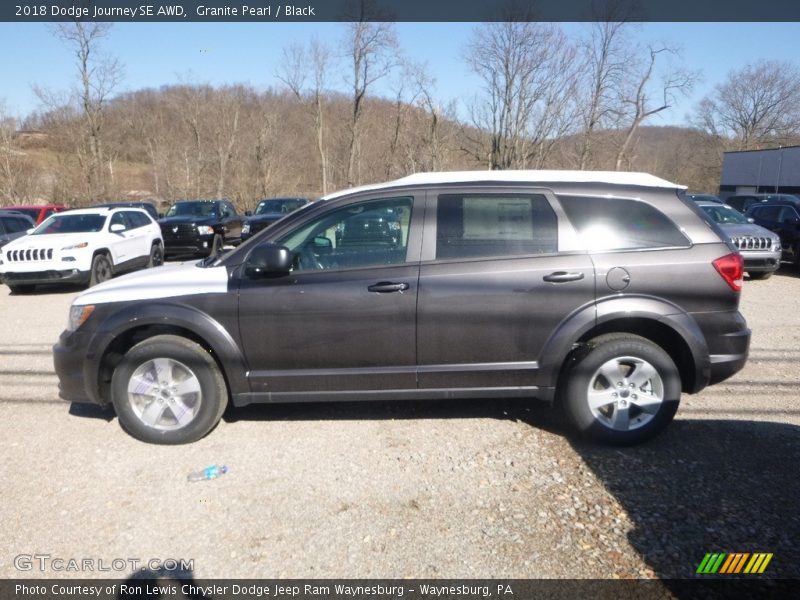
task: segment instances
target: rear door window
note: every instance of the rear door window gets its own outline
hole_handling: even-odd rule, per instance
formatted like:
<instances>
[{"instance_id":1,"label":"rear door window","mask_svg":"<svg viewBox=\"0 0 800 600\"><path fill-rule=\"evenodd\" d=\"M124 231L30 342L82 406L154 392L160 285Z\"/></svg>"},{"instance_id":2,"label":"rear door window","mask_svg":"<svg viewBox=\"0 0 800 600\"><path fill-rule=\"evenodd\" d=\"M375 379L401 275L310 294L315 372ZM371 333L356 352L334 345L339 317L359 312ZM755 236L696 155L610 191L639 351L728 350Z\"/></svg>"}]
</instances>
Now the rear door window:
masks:
<instances>
[{"instance_id":1,"label":"rear door window","mask_svg":"<svg viewBox=\"0 0 800 600\"><path fill-rule=\"evenodd\" d=\"M571 196L558 196L560 201L568 217L575 227L588 249L596 251L664 248L669 247L688 247L691 243L674 222L654 207L644 202L630 199L599 197Z\"/></svg>"},{"instance_id":2,"label":"rear door window","mask_svg":"<svg viewBox=\"0 0 800 600\"><path fill-rule=\"evenodd\" d=\"M514 256L538 254L548 254L557 252L557 218L545 197L537 194L446 194L438 196L437 215L436 259L453 259Z\"/></svg>"}]
</instances>

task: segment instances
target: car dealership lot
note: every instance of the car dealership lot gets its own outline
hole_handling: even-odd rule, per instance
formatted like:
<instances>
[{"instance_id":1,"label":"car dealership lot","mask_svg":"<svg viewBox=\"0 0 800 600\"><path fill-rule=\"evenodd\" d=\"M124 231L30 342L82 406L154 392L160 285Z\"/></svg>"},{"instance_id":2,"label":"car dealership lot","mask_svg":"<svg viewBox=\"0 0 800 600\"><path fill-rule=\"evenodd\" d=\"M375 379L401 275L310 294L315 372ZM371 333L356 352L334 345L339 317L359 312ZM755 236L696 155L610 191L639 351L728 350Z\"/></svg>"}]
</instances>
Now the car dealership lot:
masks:
<instances>
[{"instance_id":1,"label":"car dealership lot","mask_svg":"<svg viewBox=\"0 0 800 600\"><path fill-rule=\"evenodd\" d=\"M746 281L741 308L753 330L750 360L742 373L695 396L684 396L676 422L651 444L625 449L596 447L568 438L566 427L546 408L517 401L256 406L228 413L213 434L189 446L166 447L142 444L121 431L112 412L59 401L49 348L65 325L74 291L47 289L29 296L12 296L0 286L0 444L3 534L0 540L0 577L128 576L131 564L172 558L193 561L194 577L614 577L691 576L706 552L772 552L771 575L800 576L797 464L800 452L800 276L786 266L768 281ZM214 463L227 463L231 472L216 481L187 484L186 474ZM69 559L90 560L95 571L63 571Z\"/></svg>"}]
</instances>

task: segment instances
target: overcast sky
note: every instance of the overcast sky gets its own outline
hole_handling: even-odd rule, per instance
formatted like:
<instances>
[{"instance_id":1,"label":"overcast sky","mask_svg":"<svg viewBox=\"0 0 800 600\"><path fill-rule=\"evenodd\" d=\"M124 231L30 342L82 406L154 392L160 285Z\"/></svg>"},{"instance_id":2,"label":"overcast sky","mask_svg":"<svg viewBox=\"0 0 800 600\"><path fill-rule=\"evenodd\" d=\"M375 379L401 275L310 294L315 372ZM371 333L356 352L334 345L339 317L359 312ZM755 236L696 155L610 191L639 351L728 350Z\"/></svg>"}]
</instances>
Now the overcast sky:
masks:
<instances>
[{"instance_id":1,"label":"overcast sky","mask_svg":"<svg viewBox=\"0 0 800 600\"><path fill-rule=\"evenodd\" d=\"M315 37L341 48L343 25L331 23L117 23L104 41L103 51L118 58L124 66L125 77L119 89L123 91L183 82L220 84L248 83L259 89L279 86L275 74L279 66L282 49L293 41L302 41ZM683 66L702 72L703 78L691 96L653 120L649 124L684 124L687 113L731 71L759 59L774 59L800 62L800 23L650 23L635 26L637 38L642 42L662 42L683 47ZM50 26L36 23L0 23L0 99L13 116L23 116L40 107L31 87L37 85L56 91L69 89L74 80L75 66L63 43L54 37ZM436 81L436 96L444 105L455 99L462 111L474 94L479 84L462 59L464 48L475 23L400 23L397 30L403 52L416 61L426 62ZM587 24L561 24L569 36L576 36L586 31ZM337 72L330 77L331 88L344 89L343 76ZM390 83L386 80L376 92L389 95Z\"/></svg>"}]
</instances>

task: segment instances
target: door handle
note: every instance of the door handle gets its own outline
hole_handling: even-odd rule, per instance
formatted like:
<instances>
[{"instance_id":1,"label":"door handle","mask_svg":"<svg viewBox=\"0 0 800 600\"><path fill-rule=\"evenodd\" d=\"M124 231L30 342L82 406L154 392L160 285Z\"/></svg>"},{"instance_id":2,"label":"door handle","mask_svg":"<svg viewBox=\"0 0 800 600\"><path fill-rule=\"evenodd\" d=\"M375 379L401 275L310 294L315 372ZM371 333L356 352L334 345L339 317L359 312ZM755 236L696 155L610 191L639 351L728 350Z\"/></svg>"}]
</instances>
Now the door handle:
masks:
<instances>
[{"instance_id":1,"label":"door handle","mask_svg":"<svg viewBox=\"0 0 800 600\"><path fill-rule=\"evenodd\" d=\"M580 280L584 278L584 273L580 272L573 272L557 271L543 277L543 280L547 282L560 283Z\"/></svg>"},{"instance_id":2,"label":"door handle","mask_svg":"<svg viewBox=\"0 0 800 600\"><path fill-rule=\"evenodd\" d=\"M409 289L409 284L405 283L380 282L367 287L368 291L372 292L383 293L402 292Z\"/></svg>"}]
</instances>

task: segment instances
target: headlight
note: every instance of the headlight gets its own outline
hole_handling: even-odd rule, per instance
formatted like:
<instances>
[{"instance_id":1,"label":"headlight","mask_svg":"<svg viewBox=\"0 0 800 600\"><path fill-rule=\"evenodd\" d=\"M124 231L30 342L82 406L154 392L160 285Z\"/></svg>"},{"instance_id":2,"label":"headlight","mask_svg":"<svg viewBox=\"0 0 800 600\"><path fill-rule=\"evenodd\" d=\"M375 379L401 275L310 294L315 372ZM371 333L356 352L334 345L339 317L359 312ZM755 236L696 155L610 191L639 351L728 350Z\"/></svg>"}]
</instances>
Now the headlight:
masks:
<instances>
[{"instance_id":1,"label":"headlight","mask_svg":"<svg viewBox=\"0 0 800 600\"><path fill-rule=\"evenodd\" d=\"M250 222L243 224L242 231L243 234L248 234L250 231Z\"/></svg>"},{"instance_id":2,"label":"headlight","mask_svg":"<svg viewBox=\"0 0 800 600\"><path fill-rule=\"evenodd\" d=\"M202 226L197 226L197 230L199 234L204 235L210 235L214 234L214 232L213 228L209 226L201 225Z\"/></svg>"},{"instance_id":3,"label":"headlight","mask_svg":"<svg viewBox=\"0 0 800 600\"><path fill-rule=\"evenodd\" d=\"M86 321L92 313L95 308L95 305L72 305L70 310L67 328L68 331L74 331Z\"/></svg>"},{"instance_id":4,"label":"headlight","mask_svg":"<svg viewBox=\"0 0 800 600\"><path fill-rule=\"evenodd\" d=\"M69 250L84 248L88 246L88 242L81 242L83 243L79 243L71 245L61 248L62 251Z\"/></svg>"}]
</instances>

